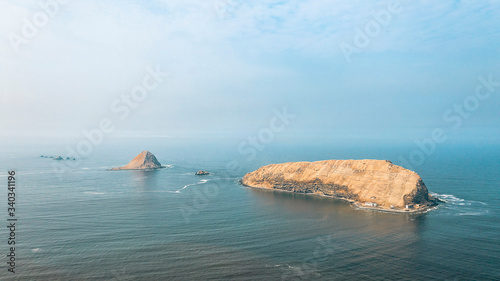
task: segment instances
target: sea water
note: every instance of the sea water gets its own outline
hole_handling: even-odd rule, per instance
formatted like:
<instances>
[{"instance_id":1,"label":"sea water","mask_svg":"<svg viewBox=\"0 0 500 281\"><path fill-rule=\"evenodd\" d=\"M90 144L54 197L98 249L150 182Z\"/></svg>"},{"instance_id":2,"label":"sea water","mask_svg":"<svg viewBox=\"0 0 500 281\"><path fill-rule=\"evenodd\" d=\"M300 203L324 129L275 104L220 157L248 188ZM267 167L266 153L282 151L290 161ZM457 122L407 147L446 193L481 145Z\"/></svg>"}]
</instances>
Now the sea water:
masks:
<instances>
[{"instance_id":1,"label":"sea water","mask_svg":"<svg viewBox=\"0 0 500 281\"><path fill-rule=\"evenodd\" d=\"M112 140L95 148L81 160L56 161L39 155L65 156L66 146L61 144L35 145L19 144L4 144L1 148L0 169L0 218L7 227L7 171L16 170L16 190L15 275L7 271L9 230L5 227L0 228L1 280L387 280L500 280L500 148L494 145L452 145L440 147L422 163L413 167L421 176L432 194L446 202L434 210L420 214L397 214L355 209L347 202L333 199L247 188L237 182L244 174L267 164L294 161L313 161L331 159L389 159L396 165L416 147L410 145L383 145L276 143L268 145L254 156L238 154L238 144L224 141L153 139ZM152 171L108 171L113 167L124 165L146 148L151 151L166 168ZM197 170L210 171L210 176L194 176ZM55 163L70 167L62 172L54 167Z\"/></svg>"}]
</instances>

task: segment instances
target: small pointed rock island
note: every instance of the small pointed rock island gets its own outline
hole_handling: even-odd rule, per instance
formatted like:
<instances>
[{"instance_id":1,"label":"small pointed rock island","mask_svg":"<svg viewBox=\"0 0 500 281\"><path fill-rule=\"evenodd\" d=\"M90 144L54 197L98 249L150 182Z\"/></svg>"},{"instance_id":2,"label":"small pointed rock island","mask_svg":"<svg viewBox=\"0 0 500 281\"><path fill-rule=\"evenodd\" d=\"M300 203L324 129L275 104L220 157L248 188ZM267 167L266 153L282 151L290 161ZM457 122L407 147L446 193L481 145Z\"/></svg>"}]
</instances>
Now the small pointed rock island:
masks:
<instances>
[{"instance_id":1,"label":"small pointed rock island","mask_svg":"<svg viewBox=\"0 0 500 281\"><path fill-rule=\"evenodd\" d=\"M426 187L420 176L415 172L393 164L386 160L327 160L314 162L294 162L264 166L253 172L246 174L241 181L242 184L251 187L327 196L344 199L353 202L360 207L372 208L390 211L421 211L436 205L439 200L430 196Z\"/></svg>"},{"instance_id":2,"label":"small pointed rock island","mask_svg":"<svg viewBox=\"0 0 500 281\"><path fill-rule=\"evenodd\" d=\"M165 166L162 166L157 159L151 152L147 151L143 151L133 159L126 165L124 166L111 169L112 170L139 170L156 169L165 168Z\"/></svg>"}]
</instances>

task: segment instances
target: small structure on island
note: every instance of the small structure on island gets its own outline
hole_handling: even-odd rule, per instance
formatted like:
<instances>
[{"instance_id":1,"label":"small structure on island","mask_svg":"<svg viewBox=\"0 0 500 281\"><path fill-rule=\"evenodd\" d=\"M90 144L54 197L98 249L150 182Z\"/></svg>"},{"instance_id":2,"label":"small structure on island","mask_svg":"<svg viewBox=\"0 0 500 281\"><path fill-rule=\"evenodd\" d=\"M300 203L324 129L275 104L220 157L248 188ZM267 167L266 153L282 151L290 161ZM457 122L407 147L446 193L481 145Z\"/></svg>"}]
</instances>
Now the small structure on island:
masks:
<instances>
[{"instance_id":1,"label":"small structure on island","mask_svg":"<svg viewBox=\"0 0 500 281\"><path fill-rule=\"evenodd\" d=\"M201 170L197 172L194 174L199 176L202 175L210 175L210 173L206 171Z\"/></svg>"},{"instance_id":2,"label":"small structure on island","mask_svg":"<svg viewBox=\"0 0 500 281\"><path fill-rule=\"evenodd\" d=\"M112 170L148 170L165 168L165 166L162 166L157 159L151 152L147 151L143 151L133 159L126 165L124 166L111 169Z\"/></svg>"}]
</instances>

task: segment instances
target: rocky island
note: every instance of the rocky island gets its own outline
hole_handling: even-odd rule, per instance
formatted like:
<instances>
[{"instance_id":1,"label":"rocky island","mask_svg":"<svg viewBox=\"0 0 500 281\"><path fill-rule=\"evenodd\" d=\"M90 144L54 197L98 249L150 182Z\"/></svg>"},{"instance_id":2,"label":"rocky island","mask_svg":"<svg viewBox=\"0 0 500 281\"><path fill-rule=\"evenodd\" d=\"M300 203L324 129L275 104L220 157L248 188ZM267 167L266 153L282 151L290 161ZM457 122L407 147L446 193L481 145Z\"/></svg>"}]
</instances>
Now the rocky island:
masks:
<instances>
[{"instance_id":1,"label":"rocky island","mask_svg":"<svg viewBox=\"0 0 500 281\"><path fill-rule=\"evenodd\" d=\"M165 166L162 166L157 159L151 152L147 151L144 151L139 154L126 165L124 166L111 169L112 170L145 170L156 169L165 168Z\"/></svg>"},{"instance_id":2,"label":"rocky island","mask_svg":"<svg viewBox=\"0 0 500 281\"><path fill-rule=\"evenodd\" d=\"M253 172L246 174L241 181L243 185L251 187L310 194L338 198L350 201L357 207L390 211L409 212L422 211L436 205L439 200L430 196L426 187L420 176L415 172L393 164L387 160L327 160L314 162L293 162L281 164L275 164L264 166Z\"/></svg>"},{"instance_id":3,"label":"rocky island","mask_svg":"<svg viewBox=\"0 0 500 281\"><path fill-rule=\"evenodd\" d=\"M64 158L60 156L55 157L53 156L48 157L50 156L48 156L42 155L39 157L44 158L49 158L53 160L59 161L64 160L76 160L76 158L72 158L72 159L69 157Z\"/></svg>"}]
</instances>

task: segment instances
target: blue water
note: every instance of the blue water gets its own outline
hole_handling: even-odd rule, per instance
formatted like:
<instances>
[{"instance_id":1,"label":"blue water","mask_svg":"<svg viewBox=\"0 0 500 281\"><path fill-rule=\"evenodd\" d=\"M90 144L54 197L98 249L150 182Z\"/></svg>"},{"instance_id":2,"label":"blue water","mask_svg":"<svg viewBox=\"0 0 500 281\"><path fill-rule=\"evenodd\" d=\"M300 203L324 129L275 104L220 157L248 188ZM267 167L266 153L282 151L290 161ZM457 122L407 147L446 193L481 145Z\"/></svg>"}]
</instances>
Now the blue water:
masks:
<instances>
[{"instance_id":1,"label":"blue water","mask_svg":"<svg viewBox=\"0 0 500 281\"><path fill-rule=\"evenodd\" d=\"M0 280L388 280L500 280L500 275L500 147L492 145L453 145L440 147L421 165L415 167L431 192L448 202L425 214L394 214L354 209L344 201L303 195L251 189L239 185L238 181L245 173L271 163L333 159L388 159L399 165L398 157L416 149L411 145L358 145L270 144L251 161L237 152L237 142L189 140L149 139L111 140L95 148L91 154L61 176L52 167L55 161L39 157L40 154L64 156L65 144L45 145L10 144L1 146L0 177L3 187L0 196L0 217L7 225L7 170L15 169L17 173L16 275L7 272L6 261L8 232L4 226L0 230L0 251L3 257L0 275ZM154 171L107 171L110 167L122 166L144 149L150 150L168 168ZM193 174L198 170L209 170L213 175L201 177ZM228 169L227 163L238 164L236 169Z\"/></svg>"}]
</instances>

